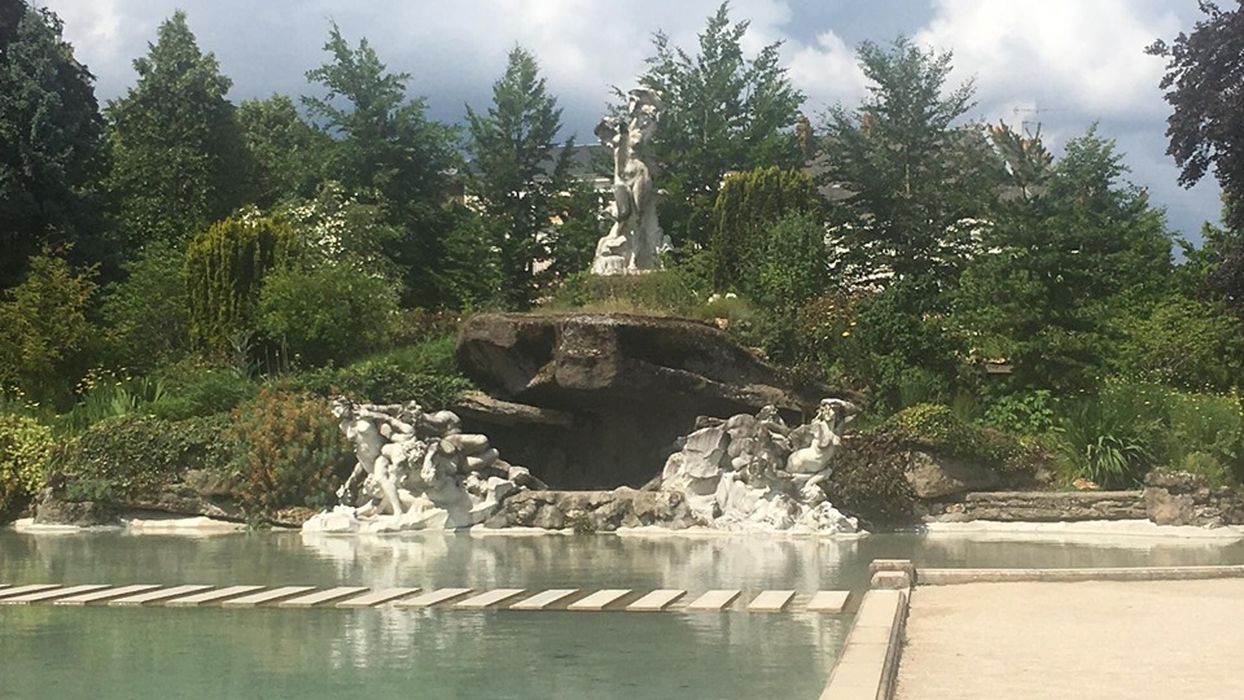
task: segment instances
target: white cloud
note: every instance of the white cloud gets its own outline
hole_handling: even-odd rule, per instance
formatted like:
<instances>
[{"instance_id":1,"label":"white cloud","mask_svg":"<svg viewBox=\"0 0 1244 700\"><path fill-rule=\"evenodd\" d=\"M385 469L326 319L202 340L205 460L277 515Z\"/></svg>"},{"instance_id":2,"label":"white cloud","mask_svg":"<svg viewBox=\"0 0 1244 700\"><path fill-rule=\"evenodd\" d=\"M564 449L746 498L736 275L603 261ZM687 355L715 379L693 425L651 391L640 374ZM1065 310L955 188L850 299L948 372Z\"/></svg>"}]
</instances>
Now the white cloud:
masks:
<instances>
[{"instance_id":1,"label":"white cloud","mask_svg":"<svg viewBox=\"0 0 1244 700\"><path fill-rule=\"evenodd\" d=\"M804 91L809 99L805 109L818 113L825 108L838 103L853 104L865 95L867 81L856 59L855 52L842 38L832 31L827 31L817 36L815 44L792 48L789 53L788 69L792 83Z\"/></svg>"},{"instance_id":2,"label":"white cloud","mask_svg":"<svg viewBox=\"0 0 1244 700\"><path fill-rule=\"evenodd\" d=\"M1172 36L1180 27L1176 15L1150 0L1046 0L1036 4L979 0L934 0L934 19L915 35L918 43L953 52L956 79L975 76L982 109L993 113L987 116L1013 118L999 111L1011 103L1035 102L1040 108L1090 113L1102 118L1159 119L1167 112L1157 88L1162 72L1162 60L1146 56L1142 50L1156 38Z\"/></svg>"}]
</instances>

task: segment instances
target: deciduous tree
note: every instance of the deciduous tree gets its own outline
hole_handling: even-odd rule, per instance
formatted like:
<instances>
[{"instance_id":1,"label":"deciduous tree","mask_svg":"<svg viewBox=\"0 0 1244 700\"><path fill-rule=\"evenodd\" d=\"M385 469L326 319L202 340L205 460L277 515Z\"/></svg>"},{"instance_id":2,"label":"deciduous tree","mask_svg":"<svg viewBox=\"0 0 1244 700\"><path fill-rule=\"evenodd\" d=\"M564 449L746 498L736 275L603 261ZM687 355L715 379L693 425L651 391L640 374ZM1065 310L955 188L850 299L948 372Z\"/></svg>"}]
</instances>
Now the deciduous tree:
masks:
<instances>
[{"instance_id":1,"label":"deciduous tree","mask_svg":"<svg viewBox=\"0 0 1244 700\"><path fill-rule=\"evenodd\" d=\"M233 82L221 73L215 55L201 51L184 15L180 10L159 26L156 43L150 44L148 54L133 61L138 80L125 96L108 104L109 135L113 164L110 187L120 201L120 238L135 246L149 240L182 242L212 222L225 217L243 203L247 186L245 179L245 154L233 104L225 98Z\"/></svg>"}]
</instances>

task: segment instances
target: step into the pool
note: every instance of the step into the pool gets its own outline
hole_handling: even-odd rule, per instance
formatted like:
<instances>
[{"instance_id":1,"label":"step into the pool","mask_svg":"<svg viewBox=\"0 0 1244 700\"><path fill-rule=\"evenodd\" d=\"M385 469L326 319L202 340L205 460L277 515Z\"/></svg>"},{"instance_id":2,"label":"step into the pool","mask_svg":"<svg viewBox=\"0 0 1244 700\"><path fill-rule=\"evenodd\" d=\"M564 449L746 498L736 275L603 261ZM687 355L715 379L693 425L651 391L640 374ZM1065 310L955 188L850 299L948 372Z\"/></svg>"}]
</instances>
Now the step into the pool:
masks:
<instances>
[{"instance_id":1,"label":"step into the pool","mask_svg":"<svg viewBox=\"0 0 1244 700\"><path fill-rule=\"evenodd\" d=\"M97 584L62 586L55 584L32 584L15 586L8 584L0 590L0 605L22 605L40 603L70 606L82 606L97 603L112 606L134 606L157 604L169 607L195 607L213 605L229 608L246 608L266 605L286 609L319 607L368 608L389 604L402 608L440 607L461 610L541 610L659 612L701 612L716 611L781 612L843 614L851 597L848 591L823 590L801 595L793 590L763 590L741 602L743 591L736 589L715 589L689 596L685 589L587 589L563 588L532 591L520 588L475 589L464 587L447 587L427 590L416 587L394 587L371 590L363 586L341 586L319 589L313 586L287 586L237 585L220 587L194 584L165 587L153 583L116 586Z\"/></svg>"},{"instance_id":2,"label":"step into the pool","mask_svg":"<svg viewBox=\"0 0 1244 700\"><path fill-rule=\"evenodd\" d=\"M23 605L45 601L50 601L57 598L95 591L109 587L105 584L87 584L30 592L16 596L7 597L0 600L0 604L7 605Z\"/></svg>"},{"instance_id":3,"label":"step into the pool","mask_svg":"<svg viewBox=\"0 0 1244 700\"><path fill-rule=\"evenodd\" d=\"M265 587L257 585L236 585L202 592L165 601L164 605L171 607L195 607L220 602L228 598L236 597L257 591Z\"/></svg>"},{"instance_id":4,"label":"step into the pool","mask_svg":"<svg viewBox=\"0 0 1244 700\"><path fill-rule=\"evenodd\" d=\"M60 606L81 606L153 590L160 587L158 584L133 584L117 587L113 587L54 600L52 604Z\"/></svg>"},{"instance_id":5,"label":"step into the pool","mask_svg":"<svg viewBox=\"0 0 1244 700\"><path fill-rule=\"evenodd\" d=\"M281 601L277 606L283 608L307 608L349 597L368 590L366 587L352 586L339 586Z\"/></svg>"},{"instance_id":6,"label":"step into the pool","mask_svg":"<svg viewBox=\"0 0 1244 700\"><path fill-rule=\"evenodd\" d=\"M646 594L628 605L625 609L629 611L648 612L659 612L665 609L687 593L683 589L658 589Z\"/></svg>"},{"instance_id":7,"label":"step into the pool","mask_svg":"<svg viewBox=\"0 0 1244 700\"><path fill-rule=\"evenodd\" d=\"M734 602L742 592L736 589L725 589L723 590L709 590L687 605L684 609L688 611L722 611Z\"/></svg>"},{"instance_id":8,"label":"step into the pool","mask_svg":"<svg viewBox=\"0 0 1244 700\"><path fill-rule=\"evenodd\" d=\"M631 593L631 589L604 589L592 593L585 597L570 604L567 609L573 611L602 611L610 604Z\"/></svg>"},{"instance_id":9,"label":"step into the pool","mask_svg":"<svg viewBox=\"0 0 1244 700\"><path fill-rule=\"evenodd\" d=\"M364 608L375 607L391 601L417 593L421 589L417 587L392 587L375 591L337 603L335 607L340 608Z\"/></svg>"},{"instance_id":10,"label":"step into the pool","mask_svg":"<svg viewBox=\"0 0 1244 700\"><path fill-rule=\"evenodd\" d=\"M400 600L395 604L399 607L410 607L421 608L449 602L455 599L460 598L473 592L473 588L440 588L412 598Z\"/></svg>"},{"instance_id":11,"label":"step into the pool","mask_svg":"<svg viewBox=\"0 0 1244 700\"><path fill-rule=\"evenodd\" d=\"M806 609L811 612L817 612L835 614L841 614L845 609L849 596L849 591L817 591L811 598L806 605Z\"/></svg>"},{"instance_id":12,"label":"step into the pool","mask_svg":"<svg viewBox=\"0 0 1244 700\"><path fill-rule=\"evenodd\" d=\"M579 592L579 589L552 589L543 591L521 601L515 603L509 606L509 610L542 610L546 609L562 600Z\"/></svg>"},{"instance_id":13,"label":"step into the pool","mask_svg":"<svg viewBox=\"0 0 1244 700\"><path fill-rule=\"evenodd\" d=\"M499 605L524 593L526 589L516 588L502 588L488 591L465 599L455 603L454 607L462 609L484 609Z\"/></svg>"},{"instance_id":14,"label":"step into the pool","mask_svg":"<svg viewBox=\"0 0 1244 700\"><path fill-rule=\"evenodd\" d=\"M243 608L254 607L298 595L313 590L314 586L284 586L223 601L221 605L228 608Z\"/></svg>"},{"instance_id":15,"label":"step into the pool","mask_svg":"<svg viewBox=\"0 0 1244 700\"><path fill-rule=\"evenodd\" d=\"M795 590L767 590L760 593L748 604L747 609L750 612L781 612L795 595Z\"/></svg>"},{"instance_id":16,"label":"step into the pool","mask_svg":"<svg viewBox=\"0 0 1244 700\"><path fill-rule=\"evenodd\" d=\"M58 584L27 584L0 591L0 601L14 596L18 596L38 591L60 588Z\"/></svg>"},{"instance_id":17,"label":"step into the pool","mask_svg":"<svg viewBox=\"0 0 1244 700\"><path fill-rule=\"evenodd\" d=\"M109 601L108 606L137 606L183 596L213 588L209 585L194 584L192 585L181 585L140 593Z\"/></svg>"}]
</instances>

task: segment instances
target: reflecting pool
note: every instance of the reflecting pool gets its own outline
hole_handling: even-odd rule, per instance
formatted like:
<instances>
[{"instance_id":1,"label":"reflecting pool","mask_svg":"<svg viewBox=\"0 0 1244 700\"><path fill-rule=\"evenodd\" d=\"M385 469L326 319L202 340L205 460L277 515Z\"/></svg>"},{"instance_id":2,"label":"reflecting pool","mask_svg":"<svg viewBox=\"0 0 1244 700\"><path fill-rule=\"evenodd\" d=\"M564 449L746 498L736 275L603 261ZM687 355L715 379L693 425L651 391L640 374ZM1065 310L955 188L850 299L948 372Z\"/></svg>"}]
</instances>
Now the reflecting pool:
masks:
<instances>
[{"instance_id":1,"label":"reflecting pool","mask_svg":"<svg viewBox=\"0 0 1244 700\"><path fill-rule=\"evenodd\" d=\"M87 608L0 606L0 698L339 698L684 698L815 697L825 683L850 618L794 612L779 614L662 614L420 610ZM869 560L884 557L910 558L925 566L1112 566L1244 563L1244 544L1139 539L1128 541L983 541L960 536L876 535L855 541L744 537L649 537L602 535L477 535L428 533L399 538L350 538L267 531L203 537L105 532L31 535L0 529L0 582L264 584L553 588L792 588L801 591L865 587Z\"/></svg>"}]
</instances>

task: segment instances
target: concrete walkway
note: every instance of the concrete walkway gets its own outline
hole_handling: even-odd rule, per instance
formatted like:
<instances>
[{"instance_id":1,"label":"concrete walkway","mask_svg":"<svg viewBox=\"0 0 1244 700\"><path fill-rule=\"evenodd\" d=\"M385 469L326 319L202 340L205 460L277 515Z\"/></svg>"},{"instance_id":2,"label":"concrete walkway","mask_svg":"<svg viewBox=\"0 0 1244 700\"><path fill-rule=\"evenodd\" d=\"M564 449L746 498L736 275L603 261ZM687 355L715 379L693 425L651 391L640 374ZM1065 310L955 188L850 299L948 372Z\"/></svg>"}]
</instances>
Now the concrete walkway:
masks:
<instances>
[{"instance_id":1,"label":"concrete walkway","mask_svg":"<svg viewBox=\"0 0 1244 700\"><path fill-rule=\"evenodd\" d=\"M897 699L904 700L945 699L1033 699L1244 698L1244 579L1186 581L1043 583L981 583L919 587L912 593L907 639L899 666Z\"/></svg>"}]
</instances>

